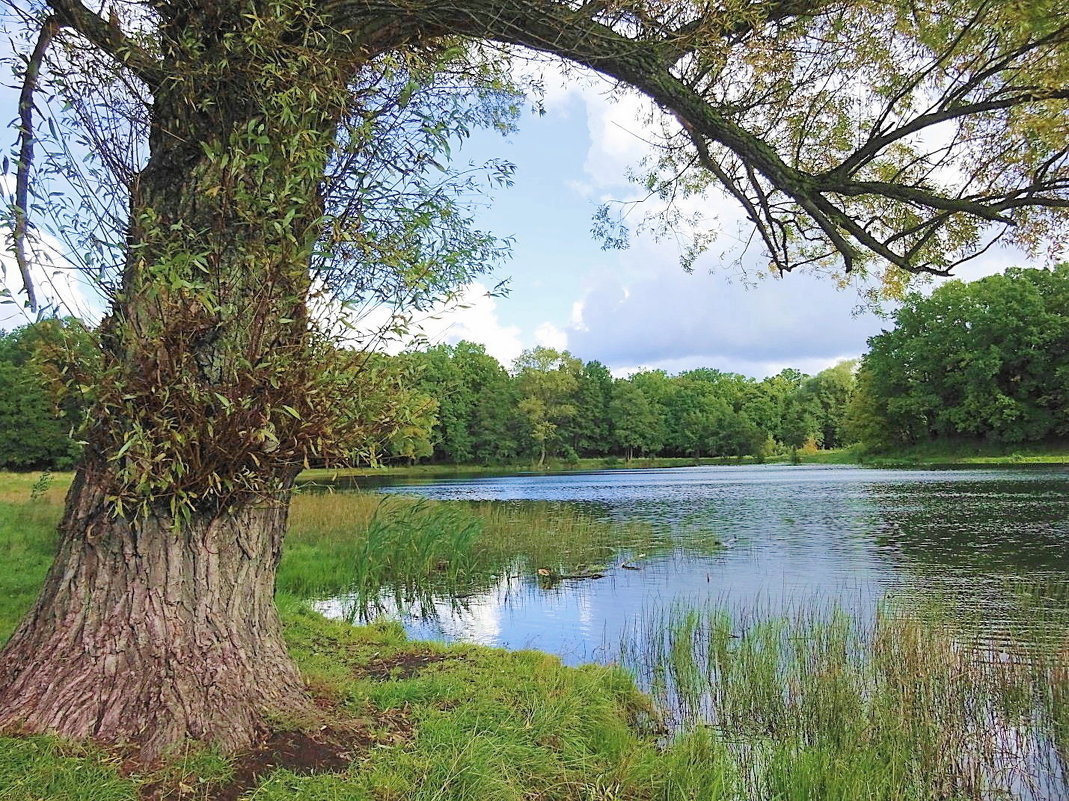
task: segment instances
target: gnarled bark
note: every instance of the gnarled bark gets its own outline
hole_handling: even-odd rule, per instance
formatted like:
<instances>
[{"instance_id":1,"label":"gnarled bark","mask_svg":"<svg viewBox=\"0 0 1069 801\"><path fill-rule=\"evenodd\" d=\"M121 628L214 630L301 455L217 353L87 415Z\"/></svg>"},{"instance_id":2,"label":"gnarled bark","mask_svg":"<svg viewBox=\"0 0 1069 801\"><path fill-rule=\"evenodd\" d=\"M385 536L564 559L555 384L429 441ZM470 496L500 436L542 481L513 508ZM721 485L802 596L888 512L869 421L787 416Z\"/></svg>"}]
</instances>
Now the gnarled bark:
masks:
<instances>
[{"instance_id":1,"label":"gnarled bark","mask_svg":"<svg viewBox=\"0 0 1069 801\"><path fill-rule=\"evenodd\" d=\"M143 757L151 760L185 738L212 742L229 751L246 747L265 727L265 715L297 712L306 704L302 681L284 646L272 591L287 517L288 493L284 487L276 497L243 504L215 515L197 516L176 529L171 520L156 516L127 520L111 516L101 476L89 466L80 471L70 492L62 525L59 552L38 601L0 655L0 728L55 733L74 738L93 737L106 742L141 744Z\"/></svg>"}]
</instances>

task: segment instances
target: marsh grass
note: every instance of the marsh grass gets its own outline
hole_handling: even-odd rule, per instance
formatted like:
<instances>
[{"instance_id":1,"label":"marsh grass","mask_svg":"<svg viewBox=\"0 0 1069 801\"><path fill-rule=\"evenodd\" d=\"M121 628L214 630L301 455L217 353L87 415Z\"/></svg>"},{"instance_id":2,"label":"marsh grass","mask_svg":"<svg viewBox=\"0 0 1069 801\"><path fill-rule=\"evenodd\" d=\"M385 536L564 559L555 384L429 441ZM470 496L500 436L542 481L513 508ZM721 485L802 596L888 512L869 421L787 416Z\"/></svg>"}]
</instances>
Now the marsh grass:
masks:
<instances>
[{"instance_id":1,"label":"marsh grass","mask_svg":"<svg viewBox=\"0 0 1069 801\"><path fill-rule=\"evenodd\" d=\"M385 610L430 615L442 599L461 605L467 597L487 590L504 577L523 575L534 577L540 568L555 576L606 569L622 560L669 546L649 525L634 523L616 524L576 510L572 506L532 502L502 504L430 501L400 496L383 496L357 492L318 493L304 492L293 500L285 551L277 582L278 593L301 598L344 597L343 614L351 620L368 620Z\"/></svg>"},{"instance_id":2,"label":"marsh grass","mask_svg":"<svg viewBox=\"0 0 1069 801\"><path fill-rule=\"evenodd\" d=\"M716 774L736 777L738 784L728 797L754 799L926 799L1069 798L1066 703L1069 698L1069 636L1063 627L1026 646L965 636L950 620L908 614L888 605L867 625L837 609L798 611L784 618L754 613L731 615L721 609L679 607L645 617L620 643L620 659L652 693L678 738L669 749L694 748L698 730L709 759L723 761Z\"/></svg>"}]
</instances>

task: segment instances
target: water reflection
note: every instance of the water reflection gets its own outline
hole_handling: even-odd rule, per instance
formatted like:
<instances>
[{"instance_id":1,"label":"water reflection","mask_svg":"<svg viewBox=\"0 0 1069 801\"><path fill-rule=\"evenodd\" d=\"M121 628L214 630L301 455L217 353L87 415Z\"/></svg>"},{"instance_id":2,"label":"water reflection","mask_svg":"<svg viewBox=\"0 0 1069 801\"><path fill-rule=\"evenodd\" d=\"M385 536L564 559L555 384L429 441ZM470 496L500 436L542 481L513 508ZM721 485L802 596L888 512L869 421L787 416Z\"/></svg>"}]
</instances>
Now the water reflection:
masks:
<instances>
[{"instance_id":1,"label":"water reflection","mask_svg":"<svg viewBox=\"0 0 1069 801\"><path fill-rule=\"evenodd\" d=\"M621 569L619 563L638 556L622 542L604 579L562 582L551 589L540 586L530 570L505 575L491 588L456 605L452 598L434 604L438 619L413 616L407 622L416 636L456 638L512 647L534 647L559 654L569 662L587 661L617 639L629 621L674 604L718 602L733 610L763 609L772 615L810 604L836 604L866 620L888 592L919 608L938 602L958 610L965 619L982 618L991 635L1027 629L1034 617L1042 619L1043 598L1019 598L1010 587L1019 579L1042 580L1054 598L1063 599L1069 576L1069 472L1061 468L997 470L873 470L839 466L713 467L427 480L396 480L379 491L453 500L577 504L593 516L618 521L646 520L662 532L666 546L634 563L640 570Z\"/></svg>"}]
</instances>

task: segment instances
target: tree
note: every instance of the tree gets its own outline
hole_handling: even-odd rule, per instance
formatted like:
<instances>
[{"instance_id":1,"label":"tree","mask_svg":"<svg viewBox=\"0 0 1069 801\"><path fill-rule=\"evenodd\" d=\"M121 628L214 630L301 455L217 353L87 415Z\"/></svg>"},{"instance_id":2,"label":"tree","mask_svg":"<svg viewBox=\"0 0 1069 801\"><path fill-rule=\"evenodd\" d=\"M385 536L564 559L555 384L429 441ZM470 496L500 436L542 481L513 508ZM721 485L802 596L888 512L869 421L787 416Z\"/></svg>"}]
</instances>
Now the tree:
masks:
<instances>
[{"instance_id":1,"label":"tree","mask_svg":"<svg viewBox=\"0 0 1069 801\"><path fill-rule=\"evenodd\" d=\"M626 458L630 461L635 451L646 455L655 453L661 449L663 442L663 422L659 407L649 401L645 393L632 381L619 381L614 385L609 410L613 434L613 444L624 451Z\"/></svg>"},{"instance_id":2,"label":"tree","mask_svg":"<svg viewBox=\"0 0 1069 801\"><path fill-rule=\"evenodd\" d=\"M569 432L572 448L582 456L601 455L607 452L611 441L609 405L611 401L614 383L609 368L597 361L591 361L584 364L576 379L578 383L575 398L577 413Z\"/></svg>"},{"instance_id":3,"label":"tree","mask_svg":"<svg viewBox=\"0 0 1069 801\"><path fill-rule=\"evenodd\" d=\"M61 378L68 354L88 362L92 357L91 341L81 325L73 321L45 320L36 324L24 326L8 334L0 333L0 467L13 468L70 469L78 455L78 445L71 437L71 432L79 428L85 411L79 395L65 392Z\"/></svg>"},{"instance_id":4,"label":"tree","mask_svg":"<svg viewBox=\"0 0 1069 801\"><path fill-rule=\"evenodd\" d=\"M474 399L469 420L469 434L472 450L472 457L483 462L492 462L510 458L516 454L516 402L515 391L508 373L498 361L487 353L484 346L462 340L454 347L454 360L461 375Z\"/></svg>"},{"instance_id":5,"label":"tree","mask_svg":"<svg viewBox=\"0 0 1069 801\"><path fill-rule=\"evenodd\" d=\"M872 338L860 372L858 397L850 404L850 429L871 448L902 445L943 437L975 437L1004 442L1035 442L1069 433L1069 415L1066 411L1066 381L1069 369L1069 266L1063 264L1051 270L1015 269L970 283L949 282L928 296L910 295L895 316L895 328Z\"/></svg>"},{"instance_id":6,"label":"tree","mask_svg":"<svg viewBox=\"0 0 1069 801\"><path fill-rule=\"evenodd\" d=\"M1067 21L1059 0L952 0L927 8L911 2L772 0L731 4L506 0L328 0L148 0L90 7L79 0L6 0L28 33L13 223L16 257L33 307L28 254L35 87L42 80L97 157L94 170L65 175L85 192L65 216L55 197L41 194L62 227L103 248L89 264L111 289L112 309L100 332L100 364L84 459L70 490L56 561L35 606L0 654L0 725L139 743L149 759L186 737L240 749L264 729L267 713L297 712L308 703L285 649L271 595L292 484L303 463L347 455L391 426L361 416L360 393L319 336L308 304L361 304L380 297L424 305L497 256L499 245L464 222L461 187L440 172L451 141L480 122L507 127L509 107L500 53L519 46L570 61L645 93L666 113L662 156L642 183L666 203L652 219L673 223L672 202L718 185L741 206L775 269L814 264L885 275L892 289L910 272L944 272L998 235L1036 250L1065 223ZM123 131L148 144L144 159L128 158ZM87 221L83 208L111 213ZM699 234L688 258L709 240Z\"/></svg>"},{"instance_id":7,"label":"tree","mask_svg":"<svg viewBox=\"0 0 1069 801\"><path fill-rule=\"evenodd\" d=\"M828 449L840 447L845 443L844 423L846 406L855 386L856 361L843 361L805 380L797 390L797 408L804 410L802 416L807 416L811 422L811 433L821 446Z\"/></svg>"},{"instance_id":8,"label":"tree","mask_svg":"<svg viewBox=\"0 0 1069 801\"><path fill-rule=\"evenodd\" d=\"M463 463L472 459L472 444L469 426L474 410L475 397L471 388L464 379L457 365L454 347L443 344L423 351L407 354L407 358L415 362L420 387L437 400L437 409L431 436L432 454L441 460L454 463Z\"/></svg>"},{"instance_id":9,"label":"tree","mask_svg":"<svg viewBox=\"0 0 1069 801\"><path fill-rule=\"evenodd\" d=\"M527 426L527 435L541 467L547 456L553 454L563 443L562 430L578 416L575 397L583 364L568 353L539 346L523 352L514 362L515 382L519 396L518 409Z\"/></svg>"},{"instance_id":10,"label":"tree","mask_svg":"<svg viewBox=\"0 0 1069 801\"><path fill-rule=\"evenodd\" d=\"M665 409L668 422L666 436L666 445L680 454L696 457L719 454L719 438L733 412L729 404L717 391L716 385L712 382L693 377L693 371L673 379L673 390L666 402Z\"/></svg>"}]
</instances>

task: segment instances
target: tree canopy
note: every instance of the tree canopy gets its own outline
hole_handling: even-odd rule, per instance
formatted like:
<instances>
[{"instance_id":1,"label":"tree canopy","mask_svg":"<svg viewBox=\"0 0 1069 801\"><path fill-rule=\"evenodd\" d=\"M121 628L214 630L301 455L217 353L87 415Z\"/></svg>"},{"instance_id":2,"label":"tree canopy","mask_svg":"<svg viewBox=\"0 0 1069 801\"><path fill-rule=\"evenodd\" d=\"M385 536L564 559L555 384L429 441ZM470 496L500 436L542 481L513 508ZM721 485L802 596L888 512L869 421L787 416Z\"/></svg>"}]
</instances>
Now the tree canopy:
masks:
<instances>
[{"instance_id":1,"label":"tree canopy","mask_svg":"<svg viewBox=\"0 0 1069 801\"><path fill-rule=\"evenodd\" d=\"M1069 435L1069 265L1063 264L1051 270L1011 268L1004 273L968 283L956 281L941 286L928 296L911 293L895 316L895 327L871 339L860 369L857 395L851 402L848 422L856 437L872 446L900 446L944 438L973 438L1006 443L1035 442Z\"/></svg>"},{"instance_id":2,"label":"tree canopy","mask_svg":"<svg viewBox=\"0 0 1069 801\"><path fill-rule=\"evenodd\" d=\"M147 760L188 737L233 750L250 744L271 714L296 718L308 702L282 640L272 590L294 479L303 465L365 448L369 430L403 441L424 410L381 405L375 359L359 374L324 320L382 301L407 309L428 307L501 255L501 241L476 228L464 200L483 178L510 181L510 167L494 162L472 172L448 163L452 145L476 124L508 129L519 106L509 61L529 52L592 70L654 100L662 130L656 158L636 177L662 204L651 224L687 236L686 264L708 245L713 232L685 215L724 192L744 211L748 231L774 270L810 266L873 275L894 292L913 273L943 273L1002 239L1037 253L1062 241L1067 215L1069 21L1058 0L723 0L115 0L3 0L26 54L14 61L21 88L11 227L27 305L35 306L29 261L34 227L48 222L105 290L111 307L99 331L96 381L70 380L92 390L82 461L67 502L57 557L38 602L0 654L0 725L139 743ZM638 384L650 403L675 404L695 428L664 433L695 454L710 448L721 420L737 420L738 443L754 432L718 391L724 377L697 374L682 398L654 375ZM548 381L531 373L527 423L540 448L558 446L575 416L565 401L579 366L561 361ZM609 243L623 240L619 220L606 212L596 222Z\"/></svg>"}]
</instances>

